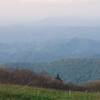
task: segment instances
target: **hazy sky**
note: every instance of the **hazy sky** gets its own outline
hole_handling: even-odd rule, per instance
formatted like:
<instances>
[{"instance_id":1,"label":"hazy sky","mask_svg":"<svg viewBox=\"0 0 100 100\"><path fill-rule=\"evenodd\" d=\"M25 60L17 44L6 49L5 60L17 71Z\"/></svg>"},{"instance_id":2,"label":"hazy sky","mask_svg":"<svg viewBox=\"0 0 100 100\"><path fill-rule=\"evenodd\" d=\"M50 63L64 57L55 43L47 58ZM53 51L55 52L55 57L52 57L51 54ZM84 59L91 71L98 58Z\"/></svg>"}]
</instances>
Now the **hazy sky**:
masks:
<instances>
[{"instance_id":1,"label":"hazy sky","mask_svg":"<svg viewBox=\"0 0 100 100\"><path fill-rule=\"evenodd\" d=\"M0 24L6 24L13 23L24 22L37 21L42 19L54 17L63 18L63 17L67 19L76 19L85 20L96 21L100 20L100 0L0 0Z\"/></svg>"},{"instance_id":2,"label":"hazy sky","mask_svg":"<svg viewBox=\"0 0 100 100\"><path fill-rule=\"evenodd\" d=\"M0 0L0 38L0 42L17 41L28 41L36 39L37 40L44 40L48 38L50 38L52 41L53 37L55 39L60 37L64 37L77 36L90 37L95 38L95 39L100 37L100 29L96 29L89 31L83 29L83 31L79 30L81 31L73 32L72 34L62 29L60 30L61 27L60 27L58 32L55 28L55 30L51 29L48 31L44 29L37 27L37 28L38 32L39 30L41 31L37 33L36 31L31 31L31 29L36 30L33 27L33 25L30 29L30 26L24 29L23 30L20 26L16 27L16 25L23 25L22 23L30 23L45 21L45 18L49 24L51 23L52 25L52 22L57 24L58 23L61 25L65 23L70 24L70 23L74 25L75 26L77 22L77 25L81 23L81 25L89 23L89 25L96 25L93 23L99 23L99 27L100 25L100 0ZM9 29L10 24L13 24L15 25L15 27L12 27L12 25ZM6 26L4 25L8 25L7 28L3 27L3 29L1 26ZM58 33L59 31L59 36L58 37ZM75 21L75 25L73 24ZM57 19L56 21L54 20ZM28 29L29 31L26 30ZM49 18L49 22L48 20ZM53 22L52 20L53 18ZM29 24L25 24L27 25ZM36 26L36 23L35 24Z\"/></svg>"}]
</instances>

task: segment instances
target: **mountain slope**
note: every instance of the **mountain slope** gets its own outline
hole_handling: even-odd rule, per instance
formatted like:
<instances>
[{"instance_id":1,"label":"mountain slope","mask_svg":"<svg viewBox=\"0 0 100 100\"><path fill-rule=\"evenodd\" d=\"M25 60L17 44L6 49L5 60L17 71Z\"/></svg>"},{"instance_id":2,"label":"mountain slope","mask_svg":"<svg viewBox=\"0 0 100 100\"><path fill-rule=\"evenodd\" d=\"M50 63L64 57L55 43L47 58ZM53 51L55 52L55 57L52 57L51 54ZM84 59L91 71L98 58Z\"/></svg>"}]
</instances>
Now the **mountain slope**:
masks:
<instances>
[{"instance_id":1,"label":"mountain slope","mask_svg":"<svg viewBox=\"0 0 100 100\"><path fill-rule=\"evenodd\" d=\"M72 38L74 39L66 40L66 39L62 41L51 41L44 43L39 44L32 42L34 43L17 43L9 44L11 43L5 44L1 43L0 46L0 61L1 63L18 62L42 62L51 61L64 58L91 58L95 57L99 58L100 52L99 53L100 49L100 42L98 41L93 40L89 39L79 38Z\"/></svg>"},{"instance_id":2,"label":"mountain slope","mask_svg":"<svg viewBox=\"0 0 100 100\"><path fill-rule=\"evenodd\" d=\"M6 63L5 65L1 65L1 67L3 66L4 68L4 66L8 68L8 67L13 68L24 68L28 69L38 72L46 73L45 72L54 77L58 74L59 74L62 79L67 82L76 83L84 83L88 81L100 80L100 59L90 58L92 59L88 58L86 58L82 59L84 58L79 59L73 58L73 59L72 58L68 59L64 59L52 62L46 63Z\"/></svg>"}]
</instances>

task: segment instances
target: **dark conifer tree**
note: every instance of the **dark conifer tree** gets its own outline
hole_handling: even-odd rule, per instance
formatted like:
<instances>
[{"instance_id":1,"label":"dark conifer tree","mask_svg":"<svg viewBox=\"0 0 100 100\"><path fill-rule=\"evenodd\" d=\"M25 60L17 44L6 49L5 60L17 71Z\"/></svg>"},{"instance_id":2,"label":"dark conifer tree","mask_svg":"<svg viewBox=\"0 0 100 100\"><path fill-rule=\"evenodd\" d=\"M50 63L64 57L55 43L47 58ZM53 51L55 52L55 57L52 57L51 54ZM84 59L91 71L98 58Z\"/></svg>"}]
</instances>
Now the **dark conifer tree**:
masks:
<instances>
[{"instance_id":1,"label":"dark conifer tree","mask_svg":"<svg viewBox=\"0 0 100 100\"><path fill-rule=\"evenodd\" d=\"M62 80L59 74L57 74L56 79L61 81Z\"/></svg>"}]
</instances>

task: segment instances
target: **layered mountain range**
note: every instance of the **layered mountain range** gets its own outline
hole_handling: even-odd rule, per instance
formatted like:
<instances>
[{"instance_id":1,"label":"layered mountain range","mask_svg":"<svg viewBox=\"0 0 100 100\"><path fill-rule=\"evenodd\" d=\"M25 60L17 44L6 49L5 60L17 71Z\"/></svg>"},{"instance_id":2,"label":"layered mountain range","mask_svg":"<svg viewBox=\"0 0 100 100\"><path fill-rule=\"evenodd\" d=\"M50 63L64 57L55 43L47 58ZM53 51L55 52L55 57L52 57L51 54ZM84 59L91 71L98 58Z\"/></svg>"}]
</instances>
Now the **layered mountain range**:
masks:
<instances>
[{"instance_id":1,"label":"layered mountain range","mask_svg":"<svg viewBox=\"0 0 100 100\"><path fill-rule=\"evenodd\" d=\"M100 43L99 41L83 38L71 38L73 39L65 40L67 39L60 41L50 41L46 43L42 43L38 44L34 43L1 43L0 46L0 61L1 63L12 62L42 62L50 61L69 58L99 58L100 56Z\"/></svg>"}]
</instances>

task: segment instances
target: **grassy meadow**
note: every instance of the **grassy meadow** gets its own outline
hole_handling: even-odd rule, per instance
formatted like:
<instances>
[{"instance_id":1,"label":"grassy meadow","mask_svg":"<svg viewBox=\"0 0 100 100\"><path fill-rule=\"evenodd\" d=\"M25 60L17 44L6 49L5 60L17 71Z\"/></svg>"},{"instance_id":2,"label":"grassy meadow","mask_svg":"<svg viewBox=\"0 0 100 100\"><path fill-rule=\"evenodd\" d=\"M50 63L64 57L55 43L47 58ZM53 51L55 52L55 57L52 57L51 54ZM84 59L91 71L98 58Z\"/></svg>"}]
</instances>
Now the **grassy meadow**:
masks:
<instances>
[{"instance_id":1,"label":"grassy meadow","mask_svg":"<svg viewBox=\"0 0 100 100\"><path fill-rule=\"evenodd\" d=\"M25 86L9 85L0 85L0 100L100 100L100 93L91 93L75 92L68 92L56 90L48 89L36 88Z\"/></svg>"}]
</instances>

